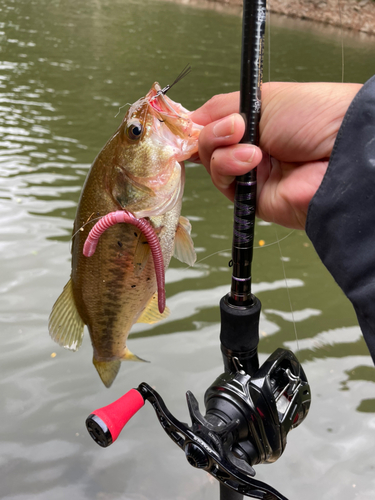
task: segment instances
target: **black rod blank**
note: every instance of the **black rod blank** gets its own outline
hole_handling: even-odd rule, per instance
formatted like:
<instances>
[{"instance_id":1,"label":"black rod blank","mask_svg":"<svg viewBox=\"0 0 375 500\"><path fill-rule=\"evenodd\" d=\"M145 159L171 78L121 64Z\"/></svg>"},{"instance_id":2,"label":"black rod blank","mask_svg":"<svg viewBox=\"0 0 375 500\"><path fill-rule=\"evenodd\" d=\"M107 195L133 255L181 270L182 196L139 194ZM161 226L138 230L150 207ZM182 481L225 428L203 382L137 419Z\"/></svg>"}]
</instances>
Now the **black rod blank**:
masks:
<instances>
[{"instance_id":1,"label":"black rod blank","mask_svg":"<svg viewBox=\"0 0 375 500\"><path fill-rule=\"evenodd\" d=\"M241 64L240 103L240 112L245 119L246 129L241 142L259 145L259 126L261 102L261 90L263 71L263 60L266 11L266 0L244 0L243 9L242 49ZM247 174L236 178L236 187L234 203L234 216L232 254L233 267L230 300L233 305L242 306L247 306L252 304L251 287L251 267L253 252L255 218L256 206L256 191L257 179L256 168Z\"/></svg>"},{"instance_id":2,"label":"black rod blank","mask_svg":"<svg viewBox=\"0 0 375 500\"><path fill-rule=\"evenodd\" d=\"M236 178L236 187L234 203L234 221L233 228L232 261L233 262L231 292L221 300L221 347L226 371L234 371L233 360L235 357L251 375L259 366L257 351L257 347L259 340L259 325L260 303L251 293L251 267L253 252L254 233L256 206L256 189L257 175L255 169L247 174ZM264 42L266 11L266 0L243 0L243 18L242 41L240 95L240 112L244 118L246 126L244 135L241 142L259 145L259 124L260 116ZM229 491L225 485L220 484L220 500L242 500L242 494L235 491ZM239 325L241 319L243 323L244 336L239 335Z\"/></svg>"}]
</instances>

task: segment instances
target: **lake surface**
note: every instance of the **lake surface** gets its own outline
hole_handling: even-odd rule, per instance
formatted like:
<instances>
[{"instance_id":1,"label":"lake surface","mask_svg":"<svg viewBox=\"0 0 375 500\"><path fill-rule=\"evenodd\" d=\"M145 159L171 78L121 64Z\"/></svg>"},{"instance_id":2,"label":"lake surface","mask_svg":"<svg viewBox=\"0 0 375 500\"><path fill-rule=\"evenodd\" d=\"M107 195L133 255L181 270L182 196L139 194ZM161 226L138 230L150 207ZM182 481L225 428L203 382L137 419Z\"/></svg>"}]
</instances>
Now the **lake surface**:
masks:
<instances>
[{"instance_id":1,"label":"lake surface","mask_svg":"<svg viewBox=\"0 0 375 500\"><path fill-rule=\"evenodd\" d=\"M219 299L229 291L232 206L213 186L203 167L188 164L183 214L191 220L199 262L191 269L173 259L167 274L167 301L172 313L167 320L154 326L136 325L128 341L131 350L152 363L124 363L110 391L103 386L92 364L92 350L88 335L77 354L58 347L48 336L47 325L50 310L70 275L70 242L72 225L80 190L92 160L120 123L124 111L118 108L143 96L156 79L163 86L171 82L188 62L194 71L170 92L171 97L193 110L215 94L239 89L241 21L236 12L157 1L103 0L0 0L0 172L0 249L1 253L0 308L0 407L1 423L0 465L1 475L0 498L16 500L168 500L217 500L219 488L205 473L193 469L162 431L149 404L129 424L116 444L105 450L95 445L85 430L85 416L144 381L159 390L172 412L184 422L188 417L184 393L190 388L203 406L204 391L223 370L219 345ZM255 241L264 240L267 245L254 251L254 292L262 302L260 354L261 362L279 346L294 349L303 365L311 384L313 403L305 423L290 434L286 453L276 464L257 467L257 477L279 489L288 499L325 500L374 499L375 489L375 372L351 306L323 266L304 233L259 222ZM342 81L342 40L345 57L344 81L365 82L374 72L375 39L325 27L272 16L266 50L265 79L292 81Z\"/></svg>"}]
</instances>

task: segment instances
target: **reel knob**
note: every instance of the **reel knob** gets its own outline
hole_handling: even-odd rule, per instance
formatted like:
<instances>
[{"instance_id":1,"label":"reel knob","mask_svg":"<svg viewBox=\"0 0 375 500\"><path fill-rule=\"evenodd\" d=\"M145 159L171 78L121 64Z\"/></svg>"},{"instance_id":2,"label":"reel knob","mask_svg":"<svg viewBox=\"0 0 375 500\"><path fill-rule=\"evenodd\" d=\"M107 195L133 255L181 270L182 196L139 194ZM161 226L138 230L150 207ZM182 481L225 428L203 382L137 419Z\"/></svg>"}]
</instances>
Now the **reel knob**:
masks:
<instances>
[{"instance_id":1,"label":"reel knob","mask_svg":"<svg viewBox=\"0 0 375 500\"><path fill-rule=\"evenodd\" d=\"M86 426L89 433L92 438L96 443L102 447L107 447L111 445L113 441L112 436L107 426L104 421L94 414L91 414L86 420Z\"/></svg>"},{"instance_id":2,"label":"reel knob","mask_svg":"<svg viewBox=\"0 0 375 500\"><path fill-rule=\"evenodd\" d=\"M144 404L144 400L140 392L135 389L131 389L119 399L109 405L96 410L86 418L86 426L89 433L93 440L99 445L103 447L109 447L118 437L123 428L126 424L139 410Z\"/></svg>"}]
</instances>

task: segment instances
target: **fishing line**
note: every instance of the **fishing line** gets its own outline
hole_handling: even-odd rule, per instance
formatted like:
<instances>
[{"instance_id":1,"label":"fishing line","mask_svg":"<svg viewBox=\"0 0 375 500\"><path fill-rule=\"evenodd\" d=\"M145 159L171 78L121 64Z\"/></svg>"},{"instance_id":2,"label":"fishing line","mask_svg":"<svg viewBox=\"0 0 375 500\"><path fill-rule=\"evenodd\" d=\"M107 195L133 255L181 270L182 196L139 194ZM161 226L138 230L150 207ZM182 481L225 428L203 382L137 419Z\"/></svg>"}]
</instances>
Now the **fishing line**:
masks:
<instances>
[{"instance_id":1,"label":"fishing line","mask_svg":"<svg viewBox=\"0 0 375 500\"><path fill-rule=\"evenodd\" d=\"M103 217L104 216L99 216L99 217L92 219L90 219L86 222L72 235L70 241L69 239L70 249L70 253L72 250L72 242L75 236L81 231L83 231L83 228L88 224L92 222L93 222L97 221Z\"/></svg>"},{"instance_id":2,"label":"fishing line","mask_svg":"<svg viewBox=\"0 0 375 500\"><path fill-rule=\"evenodd\" d=\"M280 242L287 237L291 235L294 231L292 231L285 237L280 240L278 235L277 226L273 219L273 225L275 233L276 238L276 242L278 246L283 275L286 288L289 305L290 310L293 324L293 328L297 347L297 351L299 351L299 346L298 335L294 313L288 283L284 261L284 258L281 247ZM267 21L268 31L267 35L268 43L268 83L272 82L271 81L271 1L269 0L268 5L267 15L268 17ZM271 153L269 147L268 152L268 160L269 176L271 173Z\"/></svg>"},{"instance_id":3,"label":"fishing line","mask_svg":"<svg viewBox=\"0 0 375 500\"><path fill-rule=\"evenodd\" d=\"M343 28L342 17L341 0L338 0L338 5L340 24L340 28L341 48L341 83L344 83L344 43Z\"/></svg>"},{"instance_id":4,"label":"fishing line","mask_svg":"<svg viewBox=\"0 0 375 500\"><path fill-rule=\"evenodd\" d=\"M83 231L83 228L90 223L93 222L100 220L103 216L100 216L89 220L82 225L72 236L70 240L71 242L75 236L81 231Z\"/></svg>"},{"instance_id":5,"label":"fishing line","mask_svg":"<svg viewBox=\"0 0 375 500\"><path fill-rule=\"evenodd\" d=\"M198 264L207 259L221 253L231 251L231 247L227 249L222 249L208 255L197 261L192 265L190 265L182 270L186 270L192 268L197 264ZM294 228L293 230L279 240L271 243L265 244L261 246L254 246L253 249L261 249L272 246L278 244L282 241L289 237L289 236L295 232Z\"/></svg>"},{"instance_id":6,"label":"fishing line","mask_svg":"<svg viewBox=\"0 0 375 500\"><path fill-rule=\"evenodd\" d=\"M286 239L295 232L295 229L294 229L291 231L285 236L280 239L277 240L271 243L265 244L261 246L255 246L254 249L261 249L272 246L278 244L282 241Z\"/></svg>"},{"instance_id":7,"label":"fishing line","mask_svg":"<svg viewBox=\"0 0 375 500\"><path fill-rule=\"evenodd\" d=\"M182 79L188 75L192 70L191 64L187 64L177 77L172 84L166 86L162 89L157 92L155 96L153 96L151 100L153 100L162 94L164 95L177 83Z\"/></svg>"},{"instance_id":8,"label":"fishing line","mask_svg":"<svg viewBox=\"0 0 375 500\"><path fill-rule=\"evenodd\" d=\"M284 279L286 287L288 300L292 318L293 326L296 342L297 347L297 351L299 351L299 342L298 335L295 318L290 293L286 272L284 261L284 257L282 253L280 242L278 242L277 241L279 250ZM277 237L277 233L278 235L276 224L274 228Z\"/></svg>"},{"instance_id":9,"label":"fishing line","mask_svg":"<svg viewBox=\"0 0 375 500\"><path fill-rule=\"evenodd\" d=\"M131 106L131 103L127 103L125 104L120 107L119 108L117 114L116 113L115 118L118 116L122 108L124 108L126 106Z\"/></svg>"},{"instance_id":10,"label":"fishing line","mask_svg":"<svg viewBox=\"0 0 375 500\"><path fill-rule=\"evenodd\" d=\"M279 240L278 235L277 226L273 220L275 233L281 259L282 270L286 287L289 305L290 308L297 347L297 351L299 351L299 345L297 328L291 298L284 261L284 257L282 251L280 243L283 239ZM341 53L341 83L344 83L345 60L344 57L344 40L342 16L341 0L337 0L339 14L340 24ZM271 82L271 11L271 0L268 0L268 9L267 14L268 18L267 22L268 30L268 81ZM268 150L269 160L269 175L271 171L271 157L270 150Z\"/></svg>"}]
</instances>

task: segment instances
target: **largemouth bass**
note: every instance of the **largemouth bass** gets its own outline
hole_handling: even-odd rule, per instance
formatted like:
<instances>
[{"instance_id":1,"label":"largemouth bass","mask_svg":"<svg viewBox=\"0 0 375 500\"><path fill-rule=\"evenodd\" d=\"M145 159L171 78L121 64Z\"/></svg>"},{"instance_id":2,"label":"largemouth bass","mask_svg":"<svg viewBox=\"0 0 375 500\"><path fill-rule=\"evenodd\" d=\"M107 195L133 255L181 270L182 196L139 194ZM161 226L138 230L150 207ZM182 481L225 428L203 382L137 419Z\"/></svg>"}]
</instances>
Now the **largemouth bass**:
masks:
<instances>
[{"instance_id":1,"label":"largemouth bass","mask_svg":"<svg viewBox=\"0 0 375 500\"><path fill-rule=\"evenodd\" d=\"M72 259L71 277L52 309L49 322L50 335L61 346L76 351L82 344L84 325L87 325L93 348L93 362L105 386L110 387L118 372L122 360L140 360L127 348L126 341L132 325L137 322L153 323L168 315L167 307L163 314L158 311L157 287L153 260L148 243L140 230L129 224L117 224L107 230L100 238L94 256L88 257L83 256L83 246L90 230L97 219L117 210L126 210L137 218L146 218L155 230L161 246L164 268L167 268L173 254L182 261L192 265L195 260L195 253L190 234L191 227L187 219L180 216L185 177L183 162L198 151L198 138L201 127L190 120L187 110L167 97L158 83L154 83L147 95L136 102L130 107L118 129L98 155L91 167L83 187L73 228Z\"/></svg>"}]
</instances>

